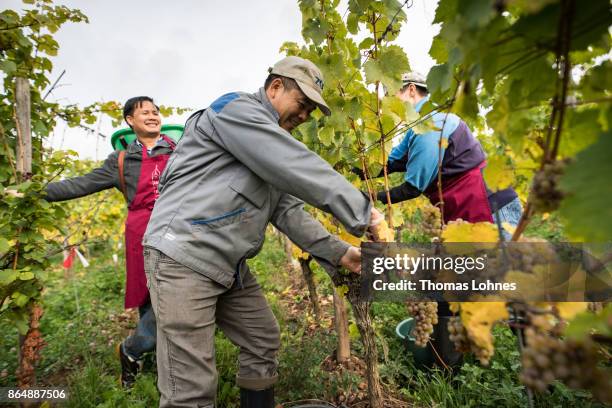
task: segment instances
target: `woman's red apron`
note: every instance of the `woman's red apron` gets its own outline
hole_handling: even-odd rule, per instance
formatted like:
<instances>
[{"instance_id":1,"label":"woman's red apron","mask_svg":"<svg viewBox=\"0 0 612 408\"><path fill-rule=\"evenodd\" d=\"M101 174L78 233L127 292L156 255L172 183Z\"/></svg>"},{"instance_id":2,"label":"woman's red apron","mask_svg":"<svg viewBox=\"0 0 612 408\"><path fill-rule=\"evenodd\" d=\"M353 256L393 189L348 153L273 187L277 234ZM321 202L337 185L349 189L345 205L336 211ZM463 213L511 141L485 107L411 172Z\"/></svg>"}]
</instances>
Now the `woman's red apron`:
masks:
<instances>
[{"instance_id":1,"label":"woman's red apron","mask_svg":"<svg viewBox=\"0 0 612 408\"><path fill-rule=\"evenodd\" d=\"M163 154L150 157L143 145L141 170L135 195L128 207L128 214L125 226L126 260L126 285L125 308L140 307L149 300L149 294L146 283L146 278L144 270L144 261L142 240L156 200L159 195L158 189L159 179L169 159L169 154ZM169 143L173 150L175 143L166 136L162 135L163 139Z\"/></svg>"},{"instance_id":2,"label":"woman's red apron","mask_svg":"<svg viewBox=\"0 0 612 408\"><path fill-rule=\"evenodd\" d=\"M460 218L471 223L480 222L493 222L492 214L489 204L485 185L481 171L486 166L486 162L482 161L478 166L459 175L442 181L442 192L444 203L444 212L443 217L445 223ZM437 182L424 193L433 205L437 205L440 202L438 193Z\"/></svg>"}]
</instances>

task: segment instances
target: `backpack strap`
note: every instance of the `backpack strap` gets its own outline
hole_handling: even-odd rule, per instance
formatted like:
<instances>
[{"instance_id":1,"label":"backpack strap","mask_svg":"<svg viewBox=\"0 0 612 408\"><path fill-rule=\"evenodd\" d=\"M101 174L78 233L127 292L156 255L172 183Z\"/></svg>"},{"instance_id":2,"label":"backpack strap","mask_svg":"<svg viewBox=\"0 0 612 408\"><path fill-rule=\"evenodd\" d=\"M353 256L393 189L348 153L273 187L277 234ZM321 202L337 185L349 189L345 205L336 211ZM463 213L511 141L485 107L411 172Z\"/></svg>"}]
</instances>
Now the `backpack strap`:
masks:
<instances>
[{"instance_id":1,"label":"backpack strap","mask_svg":"<svg viewBox=\"0 0 612 408\"><path fill-rule=\"evenodd\" d=\"M126 141L124 136L122 136L124 135L120 136L119 141L121 145L122 145L125 150L127 150L128 145L127 141Z\"/></svg>"},{"instance_id":2,"label":"backpack strap","mask_svg":"<svg viewBox=\"0 0 612 408\"><path fill-rule=\"evenodd\" d=\"M124 165L126 150L121 150L120 152L119 150L118 162L119 176L119 180L120 188L126 201L128 200L127 196L127 192L125 178L124 169Z\"/></svg>"}]
</instances>

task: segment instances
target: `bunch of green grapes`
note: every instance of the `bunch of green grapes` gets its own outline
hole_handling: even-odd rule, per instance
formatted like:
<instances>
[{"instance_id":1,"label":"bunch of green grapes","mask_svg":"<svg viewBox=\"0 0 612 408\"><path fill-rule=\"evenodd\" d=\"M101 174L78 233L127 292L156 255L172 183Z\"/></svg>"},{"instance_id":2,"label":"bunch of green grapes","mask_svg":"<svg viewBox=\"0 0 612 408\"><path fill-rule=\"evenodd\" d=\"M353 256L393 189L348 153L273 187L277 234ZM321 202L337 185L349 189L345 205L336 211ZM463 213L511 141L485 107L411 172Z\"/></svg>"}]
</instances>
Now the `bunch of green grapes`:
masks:
<instances>
[{"instance_id":1,"label":"bunch of green grapes","mask_svg":"<svg viewBox=\"0 0 612 408\"><path fill-rule=\"evenodd\" d=\"M610 400L610 390L612 386L612 381L605 371L598 367L599 358L597 344L587 338L583 340L561 339L555 331L542 331L534 327L530 327L525 330L526 340L526 346L522 354L522 371L520 375L521 382L531 389L540 392L544 392L554 380L559 380L571 388L591 390L596 398L605 402Z\"/></svg>"},{"instance_id":2,"label":"bunch of green grapes","mask_svg":"<svg viewBox=\"0 0 612 408\"><path fill-rule=\"evenodd\" d=\"M564 172L565 168L570 160L564 159L545 164L541 170L534 176L532 187L532 191L534 195L533 204L536 210L542 212L551 212L557 209L561 201L564 197L564 193L559 188L559 181Z\"/></svg>"},{"instance_id":3,"label":"bunch of green grapes","mask_svg":"<svg viewBox=\"0 0 612 408\"><path fill-rule=\"evenodd\" d=\"M457 351L465 353L469 352L471 349L470 342L467 331L463 325L460 316L452 316L448 322L448 328L450 340L453 342Z\"/></svg>"},{"instance_id":4,"label":"bunch of green grapes","mask_svg":"<svg viewBox=\"0 0 612 408\"><path fill-rule=\"evenodd\" d=\"M478 346L470 339L467 331L461 320L461 316L452 316L448 322L449 338L454 344L457 351L464 353L472 352L481 364L487 366L493 355L493 350L486 349Z\"/></svg>"},{"instance_id":5,"label":"bunch of green grapes","mask_svg":"<svg viewBox=\"0 0 612 408\"><path fill-rule=\"evenodd\" d=\"M412 333L415 339L415 344L420 347L425 347L433 330L434 325L438 323L437 308L437 302L405 302L409 313L415 320L415 324Z\"/></svg>"},{"instance_id":6,"label":"bunch of green grapes","mask_svg":"<svg viewBox=\"0 0 612 408\"><path fill-rule=\"evenodd\" d=\"M439 236L441 228L441 213L439 209L440 208L430 205L421 208L422 220L422 227L425 234L429 237L433 238Z\"/></svg>"},{"instance_id":7,"label":"bunch of green grapes","mask_svg":"<svg viewBox=\"0 0 612 408\"><path fill-rule=\"evenodd\" d=\"M545 240L539 238L521 237L520 242L513 242L506 245L504 250L488 254L487 269L491 269L498 273L509 270L520 271L527 273L535 271L536 267L540 266L553 267L559 264L560 260L555 246Z\"/></svg>"}]
</instances>

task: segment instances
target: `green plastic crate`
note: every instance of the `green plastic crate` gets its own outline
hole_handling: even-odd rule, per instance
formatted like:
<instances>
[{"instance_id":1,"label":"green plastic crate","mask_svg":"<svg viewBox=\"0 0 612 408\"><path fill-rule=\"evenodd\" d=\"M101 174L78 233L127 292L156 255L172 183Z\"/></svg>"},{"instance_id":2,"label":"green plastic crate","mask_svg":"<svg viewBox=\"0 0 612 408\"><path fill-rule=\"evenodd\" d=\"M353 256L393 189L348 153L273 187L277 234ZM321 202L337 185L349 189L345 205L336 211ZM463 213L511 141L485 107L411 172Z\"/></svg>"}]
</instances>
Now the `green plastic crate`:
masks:
<instances>
[{"instance_id":1,"label":"green plastic crate","mask_svg":"<svg viewBox=\"0 0 612 408\"><path fill-rule=\"evenodd\" d=\"M131 128L125 128L117 131L112 134L111 139L111 144L114 150L126 150L121 142L122 138L125 142L127 146L137 138L135 134ZM177 143L181 139L184 129L183 125L173 124L166 124L161 126L161 133L169 137Z\"/></svg>"}]
</instances>

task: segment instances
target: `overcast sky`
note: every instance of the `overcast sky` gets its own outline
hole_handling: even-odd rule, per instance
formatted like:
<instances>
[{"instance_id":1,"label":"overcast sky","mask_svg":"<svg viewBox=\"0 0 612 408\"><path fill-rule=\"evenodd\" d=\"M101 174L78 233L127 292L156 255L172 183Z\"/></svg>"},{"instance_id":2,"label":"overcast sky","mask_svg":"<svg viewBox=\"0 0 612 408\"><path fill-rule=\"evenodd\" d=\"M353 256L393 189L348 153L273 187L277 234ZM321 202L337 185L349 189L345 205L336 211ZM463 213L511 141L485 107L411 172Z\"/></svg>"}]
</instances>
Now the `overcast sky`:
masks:
<instances>
[{"instance_id":1,"label":"overcast sky","mask_svg":"<svg viewBox=\"0 0 612 408\"><path fill-rule=\"evenodd\" d=\"M267 68L283 57L278 51L283 41L294 41L301 44L301 16L297 1L283 0L250 1L244 0L225 1L181 0L170 1L150 0L60 1L55 2L79 9L89 17L89 24L67 24L54 36L60 45L59 55L53 59L54 66L53 81L64 68L66 73L50 99L65 103L76 103L84 105L99 101L117 100L121 102L134 95L150 95L160 104L198 109L207 106L221 94L237 90L253 92L261 86L267 74ZM427 54L432 40L439 28L432 25L437 0L414 0L412 7L406 10L408 19L396 43L404 48L409 58L412 68L425 73L434 64ZM99 140L96 147L96 137L83 130L67 129L61 121L50 140L55 148L69 148L77 151L82 158L105 158L112 150L109 140ZM100 122L100 131L109 136L114 130L107 119ZM183 123L188 114L181 117L164 118L163 123ZM5 0L9 7L21 6L16 0ZM343 13L346 8L344 0L339 9Z\"/></svg>"}]
</instances>

